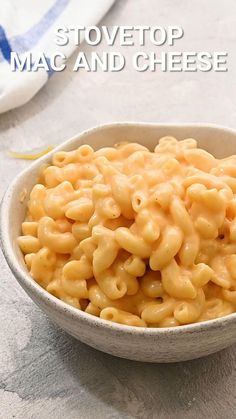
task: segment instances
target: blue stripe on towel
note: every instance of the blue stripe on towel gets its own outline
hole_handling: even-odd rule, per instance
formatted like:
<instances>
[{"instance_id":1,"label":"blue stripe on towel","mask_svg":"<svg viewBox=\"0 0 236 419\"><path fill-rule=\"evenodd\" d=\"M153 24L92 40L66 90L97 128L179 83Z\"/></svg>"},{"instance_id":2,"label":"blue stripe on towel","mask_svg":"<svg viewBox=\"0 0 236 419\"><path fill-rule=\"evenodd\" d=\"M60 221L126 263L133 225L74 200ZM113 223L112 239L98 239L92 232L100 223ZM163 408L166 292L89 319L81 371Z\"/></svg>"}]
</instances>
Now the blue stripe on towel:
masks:
<instances>
[{"instance_id":1,"label":"blue stripe on towel","mask_svg":"<svg viewBox=\"0 0 236 419\"><path fill-rule=\"evenodd\" d=\"M4 30L2 26L0 24L0 50L2 54L2 55L6 61L10 62L11 56L11 52L12 50L9 42L7 38Z\"/></svg>"},{"instance_id":2,"label":"blue stripe on towel","mask_svg":"<svg viewBox=\"0 0 236 419\"><path fill-rule=\"evenodd\" d=\"M50 61L51 60L47 57L46 56L46 61L48 65L49 70L47 71L48 77L49 78L53 75L54 71L51 66Z\"/></svg>"},{"instance_id":3,"label":"blue stripe on towel","mask_svg":"<svg viewBox=\"0 0 236 419\"><path fill-rule=\"evenodd\" d=\"M5 60L10 63L11 61L11 54L12 50L10 45L8 41L4 30L2 26L0 24L0 51ZM48 65L49 69L47 72L48 73L48 77L50 78L54 72L54 71L51 66L50 61L51 60L47 57L46 56L46 61Z\"/></svg>"},{"instance_id":4,"label":"blue stripe on towel","mask_svg":"<svg viewBox=\"0 0 236 419\"><path fill-rule=\"evenodd\" d=\"M37 24L28 30L25 34L13 37L11 41L12 48L20 54L28 51L33 48L44 35L55 21L60 15L67 6L71 0L56 0L52 7L47 11Z\"/></svg>"},{"instance_id":5,"label":"blue stripe on towel","mask_svg":"<svg viewBox=\"0 0 236 419\"><path fill-rule=\"evenodd\" d=\"M2 32L0 30L0 49L5 60L10 61L10 55L11 49L19 54L24 53L32 49L37 44L47 31L61 14L71 1L69 0L56 0L52 7L45 13L38 23L37 23L24 34L15 36L8 41L2 27ZM2 33L5 35L1 43L2 37ZM4 60L2 58L0 55L0 62Z\"/></svg>"}]
</instances>

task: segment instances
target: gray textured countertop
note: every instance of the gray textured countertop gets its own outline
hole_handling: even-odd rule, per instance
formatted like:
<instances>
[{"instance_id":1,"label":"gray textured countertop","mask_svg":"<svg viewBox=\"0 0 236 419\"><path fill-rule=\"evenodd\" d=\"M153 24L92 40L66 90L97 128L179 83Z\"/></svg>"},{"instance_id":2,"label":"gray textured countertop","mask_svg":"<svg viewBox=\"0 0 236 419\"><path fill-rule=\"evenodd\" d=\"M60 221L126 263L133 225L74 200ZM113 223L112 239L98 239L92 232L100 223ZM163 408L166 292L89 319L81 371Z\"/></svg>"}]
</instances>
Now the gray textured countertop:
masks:
<instances>
[{"instance_id":1,"label":"gray textured countertop","mask_svg":"<svg viewBox=\"0 0 236 419\"><path fill-rule=\"evenodd\" d=\"M204 359L169 365L152 365L122 360L99 352L75 340L54 326L26 295L11 275L0 251L0 418L48 419L139 418L143 419L194 418L234 418L236 406L235 380L236 376L236 346ZM236 4L234 0L148 0L119 0L102 22L107 25L162 25L175 24L184 26L185 38L177 44L179 50L226 50L229 54L229 73L137 73L129 68L119 73L74 73L69 70L53 76L45 88L27 105L22 108L0 116L0 199L8 183L29 163L8 158L6 150L30 150L50 144L56 144L84 129L100 123L121 120L164 122L208 122L226 125L236 129ZM128 58L131 52L129 47L122 50ZM98 48L101 52L105 46L101 44ZM89 51L88 47L83 46L84 50ZM144 50L152 49L147 45Z\"/></svg>"}]
</instances>

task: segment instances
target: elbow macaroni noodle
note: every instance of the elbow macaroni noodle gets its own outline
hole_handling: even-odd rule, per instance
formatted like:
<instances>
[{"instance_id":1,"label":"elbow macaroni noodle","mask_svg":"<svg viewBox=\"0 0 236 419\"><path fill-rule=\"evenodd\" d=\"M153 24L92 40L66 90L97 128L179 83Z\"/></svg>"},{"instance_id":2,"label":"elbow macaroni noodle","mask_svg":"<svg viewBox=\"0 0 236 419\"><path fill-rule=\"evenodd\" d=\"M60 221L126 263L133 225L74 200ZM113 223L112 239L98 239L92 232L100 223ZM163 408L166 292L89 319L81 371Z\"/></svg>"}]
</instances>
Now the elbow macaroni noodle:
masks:
<instances>
[{"instance_id":1,"label":"elbow macaroni noodle","mask_svg":"<svg viewBox=\"0 0 236 419\"><path fill-rule=\"evenodd\" d=\"M26 219L22 224L22 236L18 237L18 244L25 257L25 263L33 278L48 291L65 302L100 318L129 326L148 327L172 327L221 317L236 311L236 155L218 160L204 150L197 148L197 142L192 138L179 141L172 137L163 137L152 152L142 145L134 143L122 143L95 151L89 145L82 145L76 150L68 152L61 151L54 154L51 165L44 167L40 172L40 183L35 185L31 191Z\"/></svg>"}]
</instances>

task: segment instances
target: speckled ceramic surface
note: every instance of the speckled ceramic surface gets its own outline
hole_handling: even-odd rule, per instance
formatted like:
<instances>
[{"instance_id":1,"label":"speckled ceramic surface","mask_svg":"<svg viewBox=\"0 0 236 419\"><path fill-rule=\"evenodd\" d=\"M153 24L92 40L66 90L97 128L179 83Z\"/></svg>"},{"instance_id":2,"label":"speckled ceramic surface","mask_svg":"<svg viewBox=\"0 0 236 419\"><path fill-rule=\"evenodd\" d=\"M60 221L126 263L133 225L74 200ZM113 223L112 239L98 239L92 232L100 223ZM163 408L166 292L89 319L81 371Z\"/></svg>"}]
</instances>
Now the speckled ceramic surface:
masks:
<instances>
[{"instance_id":1,"label":"speckled ceramic surface","mask_svg":"<svg viewBox=\"0 0 236 419\"><path fill-rule=\"evenodd\" d=\"M20 284L37 305L56 323L71 335L97 349L117 356L135 360L151 362L168 362L181 361L200 357L215 352L228 346L236 341L236 314L212 321L174 328L156 329L137 328L119 325L105 321L85 313L67 305L46 292L31 278L24 265L22 256L16 245L16 238L20 232L20 225L24 217L26 204L29 193L36 180L39 167L51 159L50 153L33 164L15 179L7 191L2 202L0 219L2 248L7 261L13 273ZM118 123L98 127L85 132L62 144L55 150L71 150L86 142L96 148L112 145L119 141L136 141L142 143L151 148L156 144L159 138L165 135L172 135L180 139L188 137L193 137L197 139L200 146L206 149L218 157L223 157L236 152L236 132L224 128L207 125L172 125L125 123ZM20 202L20 195L23 189L27 189L27 196L23 203Z\"/></svg>"}]
</instances>

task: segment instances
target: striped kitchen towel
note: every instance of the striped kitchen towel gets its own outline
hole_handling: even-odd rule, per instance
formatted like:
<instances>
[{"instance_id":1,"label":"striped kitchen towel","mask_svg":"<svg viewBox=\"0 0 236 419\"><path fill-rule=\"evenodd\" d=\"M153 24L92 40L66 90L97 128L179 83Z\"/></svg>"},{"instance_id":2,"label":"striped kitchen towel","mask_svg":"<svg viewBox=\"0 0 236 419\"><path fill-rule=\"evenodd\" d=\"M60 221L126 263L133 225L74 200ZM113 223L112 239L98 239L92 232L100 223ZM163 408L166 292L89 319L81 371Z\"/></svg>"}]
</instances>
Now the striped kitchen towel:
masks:
<instances>
[{"instance_id":1,"label":"striped kitchen towel","mask_svg":"<svg viewBox=\"0 0 236 419\"><path fill-rule=\"evenodd\" d=\"M0 25L0 114L14 108L21 106L31 99L42 87L46 82L52 73L52 71L47 71L43 68L35 72L19 71L12 71L10 63L11 59L11 52L14 51L21 59L27 52L38 53L44 53L46 59L50 61L50 56L57 52L59 48L55 41L55 29L63 26L67 27L88 26L95 25L104 16L115 0L6 0L1 0ZM67 58L72 54L76 47L72 41L59 49Z\"/></svg>"}]
</instances>

